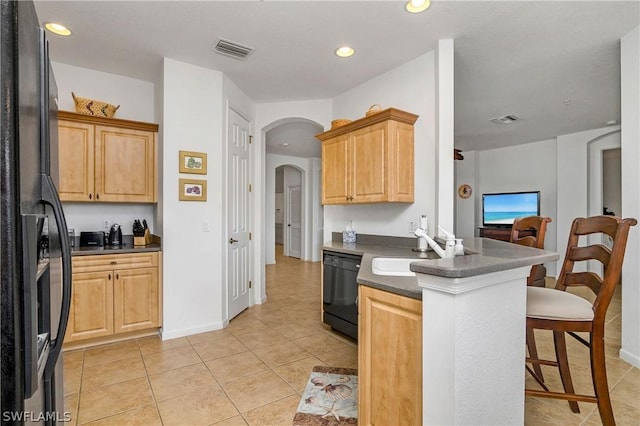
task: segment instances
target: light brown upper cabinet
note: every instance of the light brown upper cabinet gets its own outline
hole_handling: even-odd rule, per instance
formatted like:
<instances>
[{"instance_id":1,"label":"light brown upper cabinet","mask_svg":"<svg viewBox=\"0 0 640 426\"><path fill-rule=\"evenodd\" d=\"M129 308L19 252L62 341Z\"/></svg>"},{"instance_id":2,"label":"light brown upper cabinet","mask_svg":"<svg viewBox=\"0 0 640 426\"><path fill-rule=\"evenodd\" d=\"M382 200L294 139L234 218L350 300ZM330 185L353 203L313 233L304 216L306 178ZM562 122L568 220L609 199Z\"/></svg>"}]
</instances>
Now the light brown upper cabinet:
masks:
<instances>
[{"instance_id":1,"label":"light brown upper cabinet","mask_svg":"<svg viewBox=\"0 0 640 426\"><path fill-rule=\"evenodd\" d=\"M414 132L413 125L419 116L394 108L390 108L317 135L316 138L322 141L322 204L343 204L395 202L410 203L414 202Z\"/></svg>"},{"instance_id":2,"label":"light brown upper cabinet","mask_svg":"<svg viewBox=\"0 0 640 426\"><path fill-rule=\"evenodd\" d=\"M110 118L102 118L62 111L58 114L59 142L59 183L58 188L61 201L96 202L127 202L152 203L157 201L157 135L158 125Z\"/></svg>"}]
</instances>

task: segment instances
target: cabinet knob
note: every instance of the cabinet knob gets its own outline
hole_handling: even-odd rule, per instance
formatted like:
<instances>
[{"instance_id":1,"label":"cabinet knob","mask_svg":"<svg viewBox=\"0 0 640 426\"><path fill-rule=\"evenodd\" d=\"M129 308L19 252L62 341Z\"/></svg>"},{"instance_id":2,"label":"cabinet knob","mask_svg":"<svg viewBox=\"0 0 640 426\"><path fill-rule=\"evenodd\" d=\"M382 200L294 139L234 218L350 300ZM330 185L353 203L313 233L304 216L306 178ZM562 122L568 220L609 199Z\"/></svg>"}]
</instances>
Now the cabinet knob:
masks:
<instances>
[{"instance_id":1,"label":"cabinet knob","mask_svg":"<svg viewBox=\"0 0 640 426\"><path fill-rule=\"evenodd\" d=\"M111 274L108 274L108 280L111 280Z\"/></svg>"},{"instance_id":2,"label":"cabinet knob","mask_svg":"<svg viewBox=\"0 0 640 426\"><path fill-rule=\"evenodd\" d=\"M115 261L111 261L110 264L115 265L117 264L117 261L113 260Z\"/></svg>"},{"instance_id":3,"label":"cabinet knob","mask_svg":"<svg viewBox=\"0 0 640 426\"><path fill-rule=\"evenodd\" d=\"M92 199L92 195L90 192L89 197L90 201Z\"/></svg>"},{"instance_id":4,"label":"cabinet knob","mask_svg":"<svg viewBox=\"0 0 640 426\"><path fill-rule=\"evenodd\" d=\"M116 280L119 280L119 274L116 274Z\"/></svg>"},{"instance_id":5,"label":"cabinet knob","mask_svg":"<svg viewBox=\"0 0 640 426\"><path fill-rule=\"evenodd\" d=\"M99 199L99 195L97 192L96 197L96 199Z\"/></svg>"}]
</instances>

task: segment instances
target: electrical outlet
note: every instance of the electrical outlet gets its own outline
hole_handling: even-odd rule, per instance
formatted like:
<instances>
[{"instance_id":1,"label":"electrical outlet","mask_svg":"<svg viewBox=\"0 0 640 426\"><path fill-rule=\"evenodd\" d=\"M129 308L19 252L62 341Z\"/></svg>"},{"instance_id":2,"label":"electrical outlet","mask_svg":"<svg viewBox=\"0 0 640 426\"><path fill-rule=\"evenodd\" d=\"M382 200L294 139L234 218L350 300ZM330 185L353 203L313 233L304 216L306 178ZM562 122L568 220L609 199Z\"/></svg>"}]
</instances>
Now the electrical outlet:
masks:
<instances>
[{"instance_id":1,"label":"electrical outlet","mask_svg":"<svg viewBox=\"0 0 640 426\"><path fill-rule=\"evenodd\" d=\"M409 234L413 234L415 230L415 223L414 221L410 221L409 224Z\"/></svg>"},{"instance_id":2,"label":"electrical outlet","mask_svg":"<svg viewBox=\"0 0 640 426\"><path fill-rule=\"evenodd\" d=\"M202 232L210 232L209 222L208 221L204 221L202 224Z\"/></svg>"},{"instance_id":3,"label":"electrical outlet","mask_svg":"<svg viewBox=\"0 0 640 426\"><path fill-rule=\"evenodd\" d=\"M108 231L109 229L109 223L106 219L103 224L103 229L104 231Z\"/></svg>"}]
</instances>

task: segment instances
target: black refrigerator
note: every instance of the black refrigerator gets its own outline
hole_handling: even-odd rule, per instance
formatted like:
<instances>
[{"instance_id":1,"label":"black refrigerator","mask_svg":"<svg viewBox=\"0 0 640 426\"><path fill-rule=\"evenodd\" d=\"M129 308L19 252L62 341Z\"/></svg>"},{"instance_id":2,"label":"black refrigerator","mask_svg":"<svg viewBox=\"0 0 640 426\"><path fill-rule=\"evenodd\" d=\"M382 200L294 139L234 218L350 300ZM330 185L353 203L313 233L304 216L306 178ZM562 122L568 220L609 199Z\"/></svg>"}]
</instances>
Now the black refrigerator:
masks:
<instances>
[{"instance_id":1,"label":"black refrigerator","mask_svg":"<svg viewBox=\"0 0 640 426\"><path fill-rule=\"evenodd\" d=\"M40 28L33 2L0 0L0 240L0 423L5 424L57 424L69 419L64 407L63 373L61 348L67 323L71 293L71 255L67 228L61 204L57 194L57 90L48 58L48 47L44 31Z\"/></svg>"}]
</instances>

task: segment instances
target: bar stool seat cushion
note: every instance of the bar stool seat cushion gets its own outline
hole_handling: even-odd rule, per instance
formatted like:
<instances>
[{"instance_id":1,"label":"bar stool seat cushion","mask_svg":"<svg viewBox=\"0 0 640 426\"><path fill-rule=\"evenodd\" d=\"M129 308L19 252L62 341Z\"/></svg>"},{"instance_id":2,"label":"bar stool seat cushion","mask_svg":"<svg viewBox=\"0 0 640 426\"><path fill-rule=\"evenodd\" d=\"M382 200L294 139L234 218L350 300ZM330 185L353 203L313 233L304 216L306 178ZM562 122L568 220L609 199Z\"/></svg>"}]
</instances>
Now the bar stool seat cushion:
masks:
<instances>
[{"instance_id":1,"label":"bar stool seat cushion","mask_svg":"<svg viewBox=\"0 0 640 426\"><path fill-rule=\"evenodd\" d=\"M556 320L592 321L594 316L593 306L591 302L581 297L565 291L548 288L533 287L529 286L527 289L527 317L532 318Z\"/></svg>"}]
</instances>

